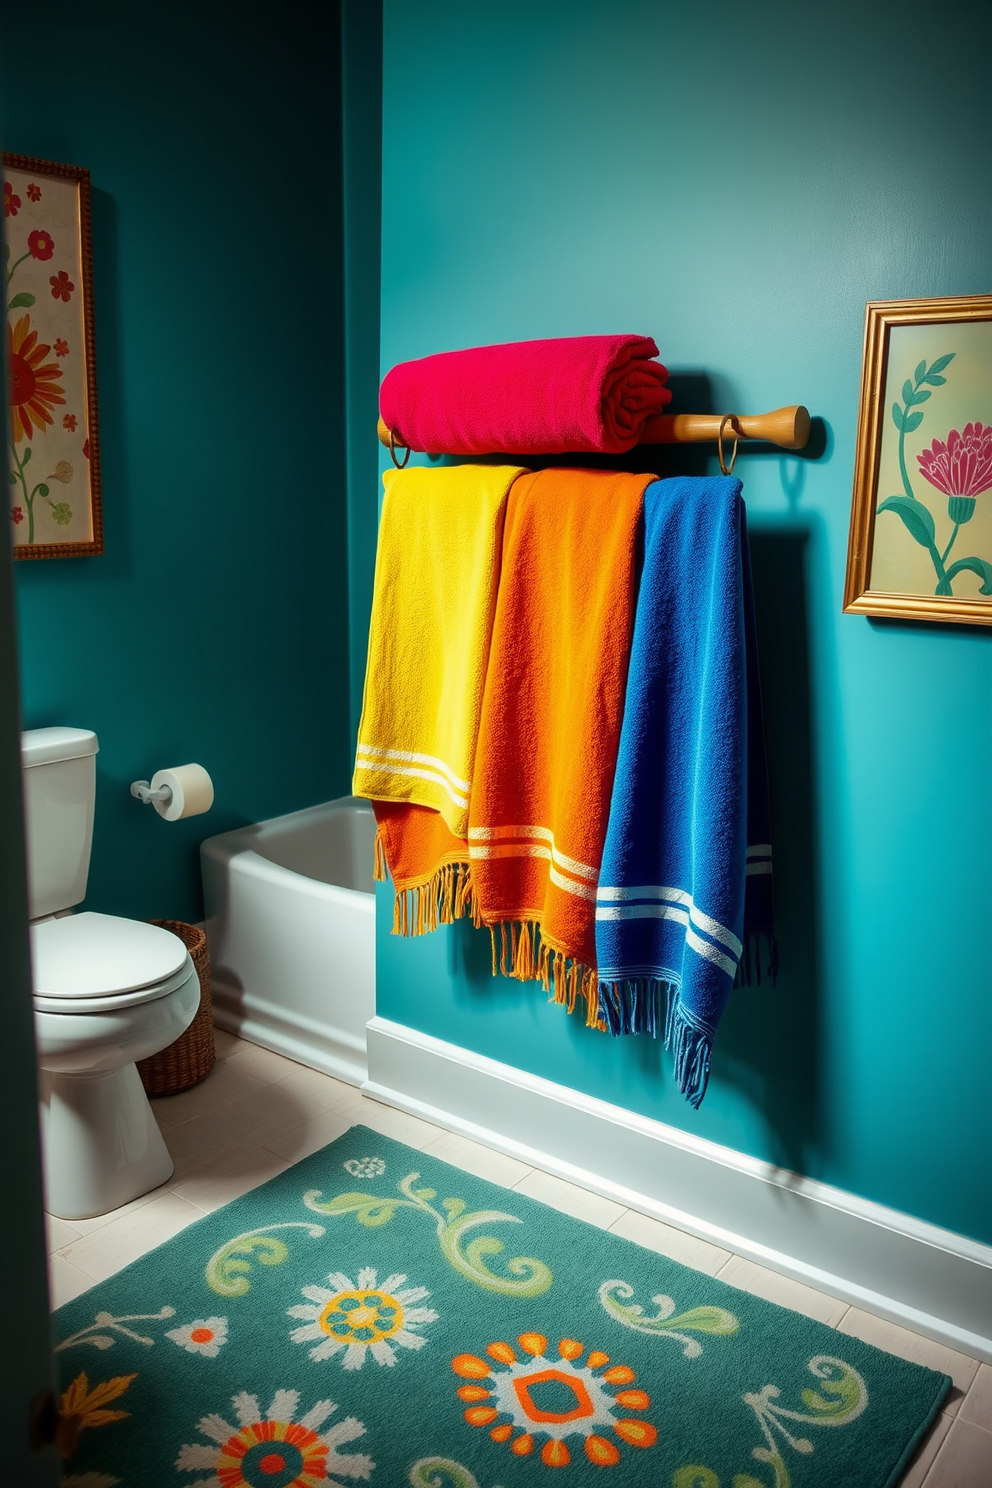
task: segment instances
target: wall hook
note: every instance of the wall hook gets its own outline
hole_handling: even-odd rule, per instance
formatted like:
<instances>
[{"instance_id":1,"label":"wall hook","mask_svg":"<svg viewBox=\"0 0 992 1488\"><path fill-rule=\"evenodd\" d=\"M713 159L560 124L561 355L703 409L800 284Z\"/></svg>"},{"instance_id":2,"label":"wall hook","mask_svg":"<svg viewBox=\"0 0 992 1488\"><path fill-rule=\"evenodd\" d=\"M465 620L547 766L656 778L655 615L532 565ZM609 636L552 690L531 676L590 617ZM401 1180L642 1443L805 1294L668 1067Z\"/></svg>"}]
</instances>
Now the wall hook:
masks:
<instances>
[{"instance_id":1,"label":"wall hook","mask_svg":"<svg viewBox=\"0 0 992 1488\"><path fill-rule=\"evenodd\" d=\"M736 415L725 415L721 420L717 436L717 450L721 472L725 475L730 475L733 471L737 456L739 441L741 437ZM724 434L728 424L732 427L735 436L729 466L725 459L723 442Z\"/></svg>"},{"instance_id":2,"label":"wall hook","mask_svg":"<svg viewBox=\"0 0 992 1488\"><path fill-rule=\"evenodd\" d=\"M411 451L409 447L406 448L406 453L402 463L396 458L396 442L393 429L388 429L388 442L390 454L395 467L399 469L404 469L409 461Z\"/></svg>"}]
</instances>

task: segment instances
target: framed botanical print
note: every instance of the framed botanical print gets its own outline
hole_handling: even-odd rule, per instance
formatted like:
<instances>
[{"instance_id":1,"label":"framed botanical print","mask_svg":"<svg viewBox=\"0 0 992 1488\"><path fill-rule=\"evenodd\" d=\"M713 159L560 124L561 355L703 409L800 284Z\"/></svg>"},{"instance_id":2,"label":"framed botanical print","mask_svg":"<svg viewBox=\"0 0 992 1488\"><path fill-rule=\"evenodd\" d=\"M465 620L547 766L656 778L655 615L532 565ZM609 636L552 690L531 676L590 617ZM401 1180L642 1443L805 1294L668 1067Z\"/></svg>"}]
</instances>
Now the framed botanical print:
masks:
<instances>
[{"instance_id":1,"label":"framed botanical print","mask_svg":"<svg viewBox=\"0 0 992 1488\"><path fill-rule=\"evenodd\" d=\"M8 363L9 373L9 515L15 559L93 555L103 551L93 314L89 174L86 169L4 153L4 185Z\"/></svg>"},{"instance_id":2,"label":"framed botanical print","mask_svg":"<svg viewBox=\"0 0 992 1488\"><path fill-rule=\"evenodd\" d=\"M869 303L867 307L859 423L844 606L845 612L962 623L992 624L992 295Z\"/></svg>"}]
</instances>

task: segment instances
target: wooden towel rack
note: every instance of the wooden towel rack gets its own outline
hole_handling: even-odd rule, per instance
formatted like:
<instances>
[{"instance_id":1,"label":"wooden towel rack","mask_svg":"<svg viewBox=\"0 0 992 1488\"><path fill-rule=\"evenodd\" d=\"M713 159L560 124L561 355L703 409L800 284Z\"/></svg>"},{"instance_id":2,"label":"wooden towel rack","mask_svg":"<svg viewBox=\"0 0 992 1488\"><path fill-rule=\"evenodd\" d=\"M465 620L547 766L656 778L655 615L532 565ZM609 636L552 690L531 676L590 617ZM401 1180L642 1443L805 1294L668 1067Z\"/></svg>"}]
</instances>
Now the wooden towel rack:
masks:
<instances>
[{"instance_id":1,"label":"wooden towel rack","mask_svg":"<svg viewBox=\"0 0 992 1488\"><path fill-rule=\"evenodd\" d=\"M721 434L721 427L728 427L737 438L765 441L787 449L803 449L810 438L811 424L809 411L801 404L758 415L681 414L657 416L646 423L638 444L653 444L717 440Z\"/></svg>"},{"instance_id":2,"label":"wooden towel rack","mask_svg":"<svg viewBox=\"0 0 992 1488\"><path fill-rule=\"evenodd\" d=\"M811 427L810 415L803 405L794 405L758 415L682 414L657 416L647 421L637 443L646 445L691 442L717 441L721 467L727 474L733 469L738 440L761 440L789 450L805 448L809 439ZM394 460L396 448L405 449L402 443L380 417L377 428L379 441L392 451ZM733 451L728 465L724 460L723 439L729 433L733 438Z\"/></svg>"}]
</instances>

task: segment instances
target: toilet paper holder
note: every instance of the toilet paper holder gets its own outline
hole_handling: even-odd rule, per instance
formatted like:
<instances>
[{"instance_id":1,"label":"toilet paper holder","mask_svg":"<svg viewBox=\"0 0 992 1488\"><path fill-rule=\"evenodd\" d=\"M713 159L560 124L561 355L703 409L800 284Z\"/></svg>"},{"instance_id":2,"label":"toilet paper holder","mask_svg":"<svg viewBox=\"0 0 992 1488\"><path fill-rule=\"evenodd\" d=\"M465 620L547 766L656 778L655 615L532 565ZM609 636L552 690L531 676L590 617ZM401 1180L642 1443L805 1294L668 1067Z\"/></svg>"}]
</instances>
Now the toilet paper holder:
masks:
<instances>
[{"instance_id":1,"label":"toilet paper holder","mask_svg":"<svg viewBox=\"0 0 992 1488\"><path fill-rule=\"evenodd\" d=\"M130 796L154 807L155 811L166 820L172 821L204 813L213 805L214 791L210 776L202 766L192 763L156 772L151 781L135 780L130 787Z\"/></svg>"},{"instance_id":2,"label":"toilet paper holder","mask_svg":"<svg viewBox=\"0 0 992 1488\"><path fill-rule=\"evenodd\" d=\"M132 782L130 789L130 795L148 805L159 801L165 804L171 803L173 795L172 788L167 784L162 784L153 790L147 780L140 780Z\"/></svg>"}]
</instances>

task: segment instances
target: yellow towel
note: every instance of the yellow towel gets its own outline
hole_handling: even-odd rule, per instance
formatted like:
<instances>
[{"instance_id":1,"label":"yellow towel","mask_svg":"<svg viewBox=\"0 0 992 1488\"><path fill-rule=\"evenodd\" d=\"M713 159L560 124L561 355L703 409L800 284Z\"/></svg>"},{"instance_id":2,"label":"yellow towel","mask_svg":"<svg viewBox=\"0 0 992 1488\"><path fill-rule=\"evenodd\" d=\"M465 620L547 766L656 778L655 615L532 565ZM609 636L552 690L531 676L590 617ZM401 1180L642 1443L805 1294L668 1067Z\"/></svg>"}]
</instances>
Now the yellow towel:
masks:
<instances>
[{"instance_id":1,"label":"yellow towel","mask_svg":"<svg viewBox=\"0 0 992 1488\"><path fill-rule=\"evenodd\" d=\"M455 838L466 839L474 757L499 576L503 521L508 491L520 467L472 465L437 469L418 467L384 474L385 497L380 522L367 669L353 785L354 794L381 801L407 803L435 810ZM426 864L419 878L430 875Z\"/></svg>"}]
</instances>

